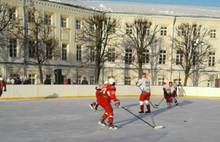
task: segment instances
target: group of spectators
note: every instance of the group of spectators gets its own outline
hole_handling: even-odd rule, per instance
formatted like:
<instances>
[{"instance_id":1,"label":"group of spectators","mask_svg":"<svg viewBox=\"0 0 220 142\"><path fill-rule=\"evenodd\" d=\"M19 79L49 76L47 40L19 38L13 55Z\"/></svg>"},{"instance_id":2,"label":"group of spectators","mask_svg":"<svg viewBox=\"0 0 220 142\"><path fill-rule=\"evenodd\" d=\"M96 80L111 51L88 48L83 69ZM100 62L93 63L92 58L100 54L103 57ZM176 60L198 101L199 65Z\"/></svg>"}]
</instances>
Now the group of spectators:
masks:
<instances>
[{"instance_id":1,"label":"group of spectators","mask_svg":"<svg viewBox=\"0 0 220 142\"><path fill-rule=\"evenodd\" d=\"M14 78L12 74L10 74L6 82L8 84L30 84L30 81L26 74L25 74L23 79L20 79L20 76L18 75L15 77Z\"/></svg>"}]
</instances>

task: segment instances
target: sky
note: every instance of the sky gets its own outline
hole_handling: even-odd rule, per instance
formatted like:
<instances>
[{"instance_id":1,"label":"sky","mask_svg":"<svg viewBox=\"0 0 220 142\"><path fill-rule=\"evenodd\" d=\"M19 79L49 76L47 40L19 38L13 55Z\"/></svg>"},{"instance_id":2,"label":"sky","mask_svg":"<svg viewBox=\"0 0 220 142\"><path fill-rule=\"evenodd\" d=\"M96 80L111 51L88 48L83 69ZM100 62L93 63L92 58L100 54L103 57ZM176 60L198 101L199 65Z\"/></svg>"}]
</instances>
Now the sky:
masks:
<instances>
[{"instance_id":1,"label":"sky","mask_svg":"<svg viewBox=\"0 0 220 142\"><path fill-rule=\"evenodd\" d=\"M89 0L92 1L119 1L134 2L152 3L157 4L167 4L182 5L186 5L201 6L211 6L220 7L220 0Z\"/></svg>"}]
</instances>

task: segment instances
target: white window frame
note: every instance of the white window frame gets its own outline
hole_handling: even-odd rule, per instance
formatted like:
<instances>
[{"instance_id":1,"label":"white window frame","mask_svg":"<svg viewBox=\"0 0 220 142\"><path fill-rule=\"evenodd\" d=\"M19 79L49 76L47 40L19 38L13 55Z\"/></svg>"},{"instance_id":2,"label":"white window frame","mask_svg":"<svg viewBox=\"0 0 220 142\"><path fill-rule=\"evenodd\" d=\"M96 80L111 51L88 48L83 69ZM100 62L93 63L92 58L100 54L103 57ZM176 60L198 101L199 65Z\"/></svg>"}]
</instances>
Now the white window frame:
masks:
<instances>
[{"instance_id":1,"label":"white window frame","mask_svg":"<svg viewBox=\"0 0 220 142\"><path fill-rule=\"evenodd\" d=\"M160 31L160 35L163 36L167 36L167 27L161 27Z\"/></svg>"},{"instance_id":2,"label":"white window frame","mask_svg":"<svg viewBox=\"0 0 220 142\"><path fill-rule=\"evenodd\" d=\"M9 39L9 57L17 57L17 49L18 51L17 46L17 40L15 39Z\"/></svg>"},{"instance_id":3,"label":"white window frame","mask_svg":"<svg viewBox=\"0 0 220 142\"><path fill-rule=\"evenodd\" d=\"M159 64L165 64L166 62L166 50L160 50L159 60Z\"/></svg>"}]
</instances>

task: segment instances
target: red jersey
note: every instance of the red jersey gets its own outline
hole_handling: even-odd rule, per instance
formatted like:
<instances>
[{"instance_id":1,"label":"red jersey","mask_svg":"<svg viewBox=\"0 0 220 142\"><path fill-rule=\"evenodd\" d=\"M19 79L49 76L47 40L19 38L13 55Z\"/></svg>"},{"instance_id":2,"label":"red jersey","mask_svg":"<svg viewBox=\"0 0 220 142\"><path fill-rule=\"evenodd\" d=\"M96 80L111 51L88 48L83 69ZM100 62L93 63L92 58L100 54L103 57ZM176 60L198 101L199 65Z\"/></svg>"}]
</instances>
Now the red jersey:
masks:
<instances>
[{"instance_id":1,"label":"red jersey","mask_svg":"<svg viewBox=\"0 0 220 142\"><path fill-rule=\"evenodd\" d=\"M110 102L112 100L116 102L118 99L116 98L116 94L115 93L116 89L115 86L108 84L104 86L101 91L102 93L100 97L102 99L108 99Z\"/></svg>"},{"instance_id":2,"label":"red jersey","mask_svg":"<svg viewBox=\"0 0 220 142\"><path fill-rule=\"evenodd\" d=\"M6 88L6 84L3 80L3 82L0 82L0 89L4 88L2 87Z\"/></svg>"}]
</instances>

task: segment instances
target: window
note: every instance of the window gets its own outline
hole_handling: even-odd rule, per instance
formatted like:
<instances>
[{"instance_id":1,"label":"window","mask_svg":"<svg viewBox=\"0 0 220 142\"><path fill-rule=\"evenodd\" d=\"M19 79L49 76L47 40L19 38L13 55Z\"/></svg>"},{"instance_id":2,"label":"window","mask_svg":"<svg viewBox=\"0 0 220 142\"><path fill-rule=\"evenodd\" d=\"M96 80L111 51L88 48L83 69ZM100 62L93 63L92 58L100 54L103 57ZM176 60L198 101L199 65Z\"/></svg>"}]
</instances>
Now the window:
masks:
<instances>
[{"instance_id":1,"label":"window","mask_svg":"<svg viewBox=\"0 0 220 142\"><path fill-rule=\"evenodd\" d=\"M167 27L161 27L160 35L162 36L166 36L167 34Z\"/></svg>"},{"instance_id":2,"label":"window","mask_svg":"<svg viewBox=\"0 0 220 142\"><path fill-rule=\"evenodd\" d=\"M16 20L16 9L14 8L9 8L9 20L12 21Z\"/></svg>"},{"instance_id":3,"label":"window","mask_svg":"<svg viewBox=\"0 0 220 142\"><path fill-rule=\"evenodd\" d=\"M35 16L34 12L29 11L28 14L28 22L33 23L35 22Z\"/></svg>"},{"instance_id":4,"label":"window","mask_svg":"<svg viewBox=\"0 0 220 142\"><path fill-rule=\"evenodd\" d=\"M176 65L182 64L183 58L183 56L182 51L177 51L176 56Z\"/></svg>"},{"instance_id":5,"label":"window","mask_svg":"<svg viewBox=\"0 0 220 142\"><path fill-rule=\"evenodd\" d=\"M52 54L53 50L51 46L52 46L52 43L47 43L46 46L46 55L47 59L52 59Z\"/></svg>"},{"instance_id":6,"label":"window","mask_svg":"<svg viewBox=\"0 0 220 142\"><path fill-rule=\"evenodd\" d=\"M125 77L124 81L124 85L131 85L131 77L127 77L129 76Z\"/></svg>"},{"instance_id":7,"label":"window","mask_svg":"<svg viewBox=\"0 0 220 142\"><path fill-rule=\"evenodd\" d=\"M149 63L149 51L150 50L144 49L143 54L142 62L145 63Z\"/></svg>"},{"instance_id":8,"label":"window","mask_svg":"<svg viewBox=\"0 0 220 142\"><path fill-rule=\"evenodd\" d=\"M62 60L67 60L67 44L62 44Z\"/></svg>"},{"instance_id":9,"label":"window","mask_svg":"<svg viewBox=\"0 0 220 142\"><path fill-rule=\"evenodd\" d=\"M35 74L29 74L30 85L31 84L35 84Z\"/></svg>"},{"instance_id":10,"label":"window","mask_svg":"<svg viewBox=\"0 0 220 142\"><path fill-rule=\"evenodd\" d=\"M115 62L115 48L108 48L108 61L111 62Z\"/></svg>"},{"instance_id":11,"label":"window","mask_svg":"<svg viewBox=\"0 0 220 142\"><path fill-rule=\"evenodd\" d=\"M184 31L179 29L178 32L178 36L184 36Z\"/></svg>"},{"instance_id":12,"label":"window","mask_svg":"<svg viewBox=\"0 0 220 142\"><path fill-rule=\"evenodd\" d=\"M52 25L52 16L48 14L45 14L45 24L48 25Z\"/></svg>"},{"instance_id":13,"label":"window","mask_svg":"<svg viewBox=\"0 0 220 142\"><path fill-rule=\"evenodd\" d=\"M215 66L215 52L209 52L209 55L208 66Z\"/></svg>"},{"instance_id":14,"label":"window","mask_svg":"<svg viewBox=\"0 0 220 142\"><path fill-rule=\"evenodd\" d=\"M128 48L125 50L125 63L127 64L131 64L132 62L132 49Z\"/></svg>"},{"instance_id":15,"label":"window","mask_svg":"<svg viewBox=\"0 0 220 142\"><path fill-rule=\"evenodd\" d=\"M34 41L29 41L28 45L29 44L28 48L29 50L29 56L30 58L34 58L35 56L35 48L34 43L35 45Z\"/></svg>"},{"instance_id":16,"label":"window","mask_svg":"<svg viewBox=\"0 0 220 142\"><path fill-rule=\"evenodd\" d=\"M9 56L12 57L17 57L17 43L16 39L10 39L9 42Z\"/></svg>"},{"instance_id":17,"label":"window","mask_svg":"<svg viewBox=\"0 0 220 142\"><path fill-rule=\"evenodd\" d=\"M115 27L114 26L110 28L109 32L110 34L114 34L116 31Z\"/></svg>"},{"instance_id":18,"label":"window","mask_svg":"<svg viewBox=\"0 0 220 142\"><path fill-rule=\"evenodd\" d=\"M90 48L90 62L94 62L95 60L95 49L94 48Z\"/></svg>"},{"instance_id":19,"label":"window","mask_svg":"<svg viewBox=\"0 0 220 142\"><path fill-rule=\"evenodd\" d=\"M79 30L81 29L81 21L80 20L76 20L76 29Z\"/></svg>"},{"instance_id":20,"label":"window","mask_svg":"<svg viewBox=\"0 0 220 142\"><path fill-rule=\"evenodd\" d=\"M67 28L67 18L63 17L61 17L61 27Z\"/></svg>"},{"instance_id":21,"label":"window","mask_svg":"<svg viewBox=\"0 0 220 142\"><path fill-rule=\"evenodd\" d=\"M94 24L90 24L89 26L89 30L92 32L94 32L95 31Z\"/></svg>"},{"instance_id":22,"label":"window","mask_svg":"<svg viewBox=\"0 0 220 142\"><path fill-rule=\"evenodd\" d=\"M159 86L163 84L162 83L164 80L164 78L158 78L158 84Z\"/></svg>"},{"instance_id":23,"label":"window","mask_svg":"<svg viewBox=\"0 0 220 142\"><path fill-rule=\"evenodd\" d=\"M211 81L209 80L207 80L207 87L210 87Z\"/></svg>"},{"instance_id":24,"label":"window","mask_svg":"<svg viewBox=\"0 0 220 142\"><path fill-rule=\"evenodd\" d=\"M126 34L128 34L128 35L132 34L132 26L131 25L127 25L126 30Z\"/></svg>"},{"instance_id":25,"label":"window","mask_svg":"<svg viewBox=\"0 0 220 142\"><path fill-rule=\"evenodd\" d=\"M149 36L150 34L150 28L147 28L146 31L146 35Z\"/></svg>"},{"instance_id":26,"label":"window","mask_svg":"<svg viewBox=\"0 0 220 142\"><path fill-rule=\"evenodd\" d=\"M165 64L166 56L166 51L164 50L160 50L159 63L160 64Z\"/></svg>"},{"instance_id":27,"label":"window","mask_svg":"<svg viewBox=\"0 0 220 142\"><path fill-rule=\"evenodd\" d=\"M95 84L95 80L94 76L90 76L90 84Z\"/></svg>"},{"instance_id":28,"label":"window","mask_svg":"<svg viewBox=\"0 0 220 142\"><path fill-rule=\"evenodd\" d=\"M81 58L82 54L81 56L82 50L80 45L77 45L77 52L76 59L77 61L81 61Z\"/></svg>"},{"instance_id":29,"label":"window","mask_svg":"<svg viewBox=\"0 0 220 142\"><path fill-rule=\"evenodd\" d=\"M216 38L216 30L210 30L210 38Z\"/></svg>"}]
</instances>

